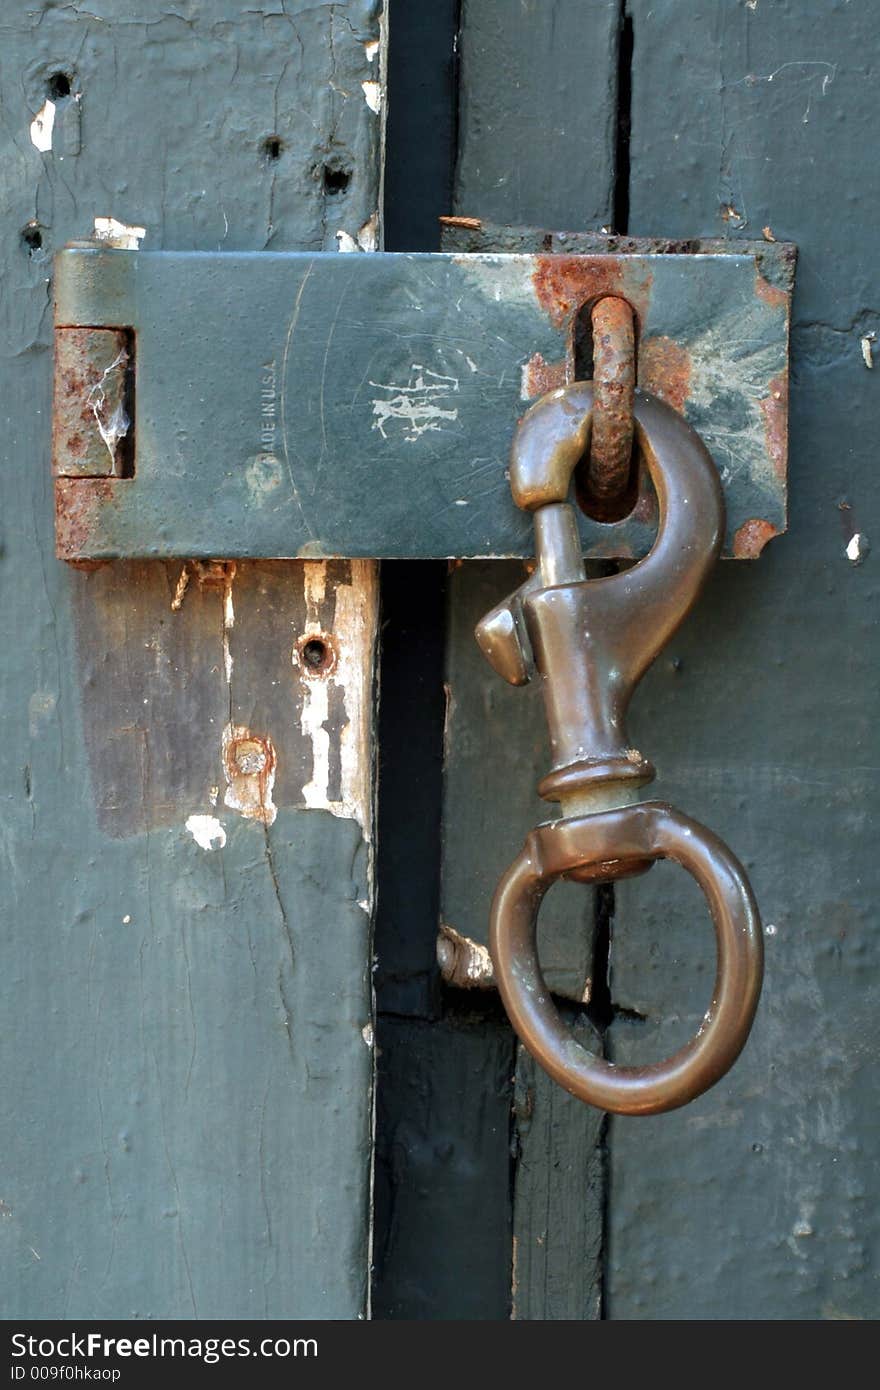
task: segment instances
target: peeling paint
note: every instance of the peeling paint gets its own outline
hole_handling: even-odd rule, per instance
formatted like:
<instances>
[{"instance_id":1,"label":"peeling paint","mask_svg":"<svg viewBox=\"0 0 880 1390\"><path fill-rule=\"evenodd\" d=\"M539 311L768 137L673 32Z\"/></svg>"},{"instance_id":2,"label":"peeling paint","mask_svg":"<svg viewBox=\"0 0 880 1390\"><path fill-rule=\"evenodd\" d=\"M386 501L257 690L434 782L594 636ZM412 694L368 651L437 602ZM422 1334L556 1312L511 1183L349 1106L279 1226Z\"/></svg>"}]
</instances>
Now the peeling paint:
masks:
<instances>
[{"instance_id":1,"label":"peeling paint","mask_svg":"<svg viewBox=\"0 0 880 1390\"><path fill-rule=\"evenodd\" d=\"M139 242L146 237L146 228L121 222L113 217L94 217L94 235L97 240L105 242L119 249L126 249L135 250L139 249Z\"/></svg>"},{"instance_id":2,"label":"peeling paint","mask_svg":"<svg viewBox=\"0 0 880 1390\"><path fill-rule=\"evenodd\" d=\"M870 546L868 538L864 533L855 532L847 544L845 552L848 560L855 565L859 565L869 552Z\"/></svg>"},{"instance_id":3,"label":"peeling paint","mask_svg":"<svg viewBox=\"0 0 880 1390\"><path fill-rule=\"evenodd\" d=\"M357 243L361 251L369 253L375 252L378 248L379 230L379 214L376 210L364 223L359 230L357 236Z\"/></svg>"},{"instance_id":4,"label":"peeling paint","mask_svg":"<svg viewBox=\"0 0 880 1390\"><path fill-rule=\"evenodd\" d=\"M225 830L221 822L214 816L203 814L194 814L189 816L185 824L186 829L201 848L207 851L224 847L227 839Z\"/></svg>"},{"instance_id":5,"label":"peeling paint","mask_svg":"<svg viewBox=\"0 0 880 1390\"><path fill-rule=\"evenodd\" d=\"M339 817L357 820L369 841L372 822L371 772L372 652L375 638L377 574L374 562L360 560L351 562L351 583L334 585L335 609L333 634L326 633L327 561L311 561L304 564L305 625L291 652L292 668L300 673L301 706L300 727L312 748L312 773L301 792L307 807L326 810ZM332 641L334 661L323 670L308 674L303 667L301 654L309 640ZM338 795L331 795L331 749L338 752L339 772ZM340 720L338 695L341 691L343 711Z\"/></svg>"},{"instance_id":6,"label":"peeling paint","mask_svg":"<svg viewBox=\"0 0 880 1390\"><path fill-rule=\"evenodd\" d=\"M362 89L369 109L376 114L380 114L382 106L382 86L380 82L373 80L366 80L361 83Z\"/></svg>"},{"instance_id":7,"label":"peeling paint","mask_svg":"<svg viewBox=\"0 0 880 1390\"><path fill-rule=\"evenodd\" d=\"M337 230L335 234L337 242L337 248L340 253L356 253L360 249L356 240L346 230Z\"/></svg>"},{"instance_id":8,"label":"peeling paint","mask_svg":"<svg viewBox=\"0 0 880 1390\"><path fill-rule=\"evenodd\" d=\"M30 125L30 139L35 148L42 153L50 152L52 148L53 135L56 107L52 100L47 99L41 109L34 117Z\"/></svg>"},{"instance_id":9,"label":"peeling paint","mask_svg":"<svg viewBox=\"0 0 880 1390\"><path fill-rule=\"evenodd\" d=\"M876 333L872 331L861 336L860 341L861 354L866 368L873 369L873 346L876 340Z\"/></svg>"}]
</instances>

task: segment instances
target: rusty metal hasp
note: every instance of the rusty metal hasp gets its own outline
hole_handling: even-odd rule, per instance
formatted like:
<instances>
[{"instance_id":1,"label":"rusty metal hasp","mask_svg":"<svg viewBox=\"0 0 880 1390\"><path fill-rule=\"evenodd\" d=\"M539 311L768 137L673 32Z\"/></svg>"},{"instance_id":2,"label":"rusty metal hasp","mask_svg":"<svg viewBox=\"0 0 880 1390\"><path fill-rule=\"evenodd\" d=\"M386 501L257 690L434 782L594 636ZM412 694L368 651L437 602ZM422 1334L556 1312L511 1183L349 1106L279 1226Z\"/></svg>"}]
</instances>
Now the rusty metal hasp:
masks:
<instances>
[{"instance_id":1,"label":"rusty metal hasp","mask_svg":"<svg viewBox=\"0 0 880 1390\"><path fill-rule=\"evenodd\" d=\"M726 503L725 553L749 558L785 527L787 356L791 278L775 247L694 254L396 254L154 253L77 242L56 257L54 455L58 555L65 559L157 558L527 557L533 548L527 520L511 501L505 475L510 423L549 388L574 380L577 337L592 316L594 377L609 406L603 418L602 467L588 473L595 505L575 517L584 555L635 558L649 551L658 521L658 499L644 460L631 460L625 420L634 382L664 400L701 433L717 464ZM627 330L636 347L635 362L624 346Z\"/></svg>"},{"instance_id":2,"label":"rusty metal hasp","mask_svg":"<svg viewBox=\"0 0 880 1390\"><path fill-rule=\"evenodd\" d=\"M524 684L534 670L540 678L550 736L552 768L537 790L561 808L562 817L536 828L498 886L491 913L490 946L496 982L513 1025L534 1057L556 1081L581 1099L608 1111L649 1115L681 1106L705 1091L729 1069L746 1043L762 982L763 944L757 908L743 868L715 835L663 802L638 802L638 789L653 779L654 767L627 739L624 720L634 687L689 611L721 549L725 508L717 471L700 437L670 406L638 390L632 407L636 438L659 501L659 530L650 552L635 565L600 579L587 580L570 494L574 469L589 450L595 421L609 406L590 382L580 382L551 392L529 410L517 429L509 468L512 500L534 519L537 568L521 587L477 626L477 640L492 666L511 683ZM542 975L536 947L537 918L543 896L557 878L606 882L645 871L662 857L676 860L694 876L708 900L717 940L717 971L712 1001L696 1035L671 1058L645 1066L618 1066L583 1049L563 1023Z\"/></svg>"}]
</instances>

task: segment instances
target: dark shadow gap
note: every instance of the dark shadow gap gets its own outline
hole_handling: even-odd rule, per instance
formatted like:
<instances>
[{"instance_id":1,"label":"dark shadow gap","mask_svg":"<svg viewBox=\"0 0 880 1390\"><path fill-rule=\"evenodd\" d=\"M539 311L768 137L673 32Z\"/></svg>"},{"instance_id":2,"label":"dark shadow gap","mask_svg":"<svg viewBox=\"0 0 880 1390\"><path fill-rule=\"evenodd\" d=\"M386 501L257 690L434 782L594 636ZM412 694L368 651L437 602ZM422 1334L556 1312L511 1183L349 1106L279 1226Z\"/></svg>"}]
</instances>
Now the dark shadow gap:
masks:
<instances>
[{"instance_id":1,"label":"dark shadow gap","mask_svg":"<svg viewBox=\"0 0 880 1390\"><path fill-rule=\"evenodd\" d=\"M632 76L634 45L634 32L632 16L628 14L624 3L621 7L621 21L618 54L617 85L617 114L615 148L615 175L613 205L613 231L619 235L627 234L629 229L631 158L630 150L632 109Z\"/></svg>"}]
</instances>

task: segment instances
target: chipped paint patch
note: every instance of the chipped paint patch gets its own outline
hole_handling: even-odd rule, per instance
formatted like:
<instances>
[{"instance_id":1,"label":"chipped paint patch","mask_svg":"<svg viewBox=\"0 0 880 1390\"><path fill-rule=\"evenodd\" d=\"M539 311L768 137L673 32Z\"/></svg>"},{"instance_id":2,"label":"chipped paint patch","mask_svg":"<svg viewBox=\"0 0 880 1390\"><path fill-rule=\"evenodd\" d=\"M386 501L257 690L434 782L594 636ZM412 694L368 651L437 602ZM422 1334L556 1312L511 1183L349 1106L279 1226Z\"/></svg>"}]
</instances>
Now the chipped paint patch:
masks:
<instances>
[{"instance_id":1,"label":"chipped paint patch","mask_svg":"<svg viewBox=\"0 0 880 1390\"><path fill-rule=\"evenodd\" d=\"M372 656L375 638L377 569L373 561L351 561L351 583L334 585L335 610L333 634L326 632L327 562L315 561L304 563L305 623L290 656L294 670L300 673L301 708L300 726L312 749L312 773L301 794L308 808L327 810L338 817L357 820L368 840L371 834L372 812L371 776ZM333 659L322 668L307 669L306 656L311 641L331 648ZM331 752L338 759L338 782L331 793Z\"/></svg>"},{"instance_id":2,"label":"chipped paint patch","mask_svg":"<svg viewBox=\"0 0 880 1390\"><path fill-rule=\"evenodd\" d=\"M105 242L119 249L126 249L135 250L139 249L139 242L146 237L146 228L121 222L113 217L94 217L94 235L97 240Z\"/></svg>"},{"instance_id":3,"label":"chipped paint patch","mask_svg":"<svg viewBox=\"0 0 880 1390\"><path fill-rule=\"evenodd\" d=\"M41 109L34 117L30 125L30 139L35 148L42 153L51 152L52 146L56 107L52 100L47 99Z\"/></svg>"},{"instance_id":4,"label":"chipped paint patch","mask_svg":"<svg viewBox=\"0 0 880 1390\"><path fill-rule=\"evenodd\" d=\"M375 114L380 114L382 106L382 86L380 82L373 80L366 80L361 83L362 88L366 102L370 110Z\"/></svg>"},{"instance_id":5,"label":"chipped paint patch","mask_svg":"<svg viewBox=\"0 0 880 1390\"><path fill-rule=\"evenodd\" d=\"M379 228L379 215L377 210L365 222L358 231L357 238L357 243L361 251L369 253L375 252L378 248Z\"/></svg>"},{"instance_id":6,"label":"chipped paint patch","mask_svg":"<svg viewBox=\"0 0 880 1390\"><path fill-rule=\"evenodd\" d=\"M360 249L356 240L346 230L337 230L335 234L337 244L337 248L340 253L356 253Z\"/></svg>"},{"instance_id":7,"label":"chipped paint patch","mask_svg":"<svg viewBox=\"0 0 880 1390\"><path fill-rule=\"evenodd\" d=\"M365 42L364 46L365 54L368 62L372 63L379 53L380 47L380 40L370 40Z\"/></svg>"},{"instance_id":8,"label":"chipped paint patch","mask_svg":"<svg viewBox=\"0 0 880 1390\"><path fill-rule=\"evenodd\" d=\"M861 563L868 554L870 547L868 538L864 533L855 532L847 544L845 551L847 559L853 564L857 565Z\"/></svg>"},{"instance_id":9,"label":"chipped paint patch","mask_svg":"<svg viewBox=\"0 0 880 1390\"><path fill-rule=\"evenodd\" d=\"M862 357L866 368L873 369L873 347L876 340L876 333L872 331L862 335L860 339L860 345Z\"/></svg>"},{"instance_id":10,"label":"chipped paint patch","mask_svg":"<svg viewBox=\"0 0 880 1390\"><path fill-rule=\"evenodd\" d=\"M207 851L224 847L227 839L225 830L221 822L214 816L203 814L194 814L189 816L185 824L186 829L201 848Z\"/></svg>"},{"instance_id":11,"label":"chipped paint patch","mask_svg":"<svg viewBox=\"0 0 880 1390\"><path fill-rule=\"evenodd\" d=\"M224 804L247 819L256 820L268 826L274 822L277 812L273 797L277 760L274 746L270 736L254 734L247 726L230 724L224 728L222 739L223 764L227 785L224 797Z\"/></svg>"},{"instance_id":12,"label":"chipped paint patch","mask_svg":"<svg viewBox=\"0 0 880 1390\"><path fill-rule=\"evenodd\" d=\"M438 373L414 363L411 368L408 384L403 385L368 382L374 389L388 393L386 397L373 399L374 430L378 430L384 440L388 438L386 427L400 421L403 442L414 443L425 433L441 430L446 422L455 422L458 418L458 409L448 405L450 396L459 391L459 378Z\"/></svg>"}]
</instances>

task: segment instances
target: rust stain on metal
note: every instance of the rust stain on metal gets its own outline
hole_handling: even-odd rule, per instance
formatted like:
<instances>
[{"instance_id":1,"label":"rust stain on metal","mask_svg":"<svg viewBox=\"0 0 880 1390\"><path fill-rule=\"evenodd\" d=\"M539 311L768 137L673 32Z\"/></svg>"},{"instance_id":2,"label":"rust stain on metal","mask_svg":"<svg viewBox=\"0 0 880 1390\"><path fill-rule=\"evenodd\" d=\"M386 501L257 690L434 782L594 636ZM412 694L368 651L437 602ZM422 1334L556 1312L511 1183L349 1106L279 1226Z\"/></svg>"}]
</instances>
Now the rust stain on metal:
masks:
<instances>
[{"instance_id":1,"label":"rust stain on metal","mask_svg":"<svg viewBox=\"0 0 880 1390\"><path fill-rule=\"evenodd\" d=\"M788 371L783 371L769 381L769 395L760 401L764 424L767 453L772 463L775 474L784 486L787 474Z\"/></svg>"},{"instance_id":2,"label":"rust stain on metal","mask_svg":"<svg viewBox=\"0 0 880 1390\"><path fill-rule=\"evenodd\" d=\"M690 390L691 374L691 358L687 350L669 337L659 336L643 340L639 345L638 360L638 378L640 387L663 400L680 413L684 413Z\"/></svg>"},{"instance_id":3,"label":"rust stain on metal","mask_svg":"<svg viewBox=\"0 0 880 1390\"><path fill-rule=\"evenodd\" d=\"M98 530L102 508L113 501L119 480L111 478L73 478L57 477L55 483L56 556L62 560L78 560L84 550L88 551Z\"/></svg>"},{"instance_id":4,"label":"rust stain on metal","mask_svg":"<svg viewBox=\"0 0 880 1390\"><path fill-rule=\"evenodd\" d=\"M600 504L613 503L621 497L629 482L634 432L633 404L636 372L633 310L625 299L607 296L595 302L592 311L594 409L586 483L587 492Z\"/></svg>"},{"instance_id":5,"label":"rust stain on metal","mask_svg":"<svg viewBox=\"0 0 880 1390\"><path fill-rule=\"evenodd\" d=\"M630 303L639 319L644 318L650 298L653 275L644 265L637 265L623 257L603 255L568 255L552 254L537 257L533 280L538 300L555 327L564 328L581 307L606 296L625 299Z\"/></svg>"},{"instance_id":6,"label":"rust stain on metal","mask_svg":"<svg viewBox=\"0 0 880 1390\"><path fill-rule=\"evenodd\" d=\"M752 518L744 523L737 531L734 537L733 548L734 557L740 559L751 559L758 558L767 542L781 533L773 524L766 520L758 518Z\"/></svg>"},{"instance_id":7,"label":"rust stain on metal","mask_svg":"<svg viewBox=\"0 0 880 1390\"><path fill-rule=\"evenodd\" d=\"M95 477L124 475L127 470L130 422L127 395L131 352L129 332L123 329L63 327L56 329L53 408L53 468L56 476Z\"/></svg>"},{"instance_id":8,"label":"rust stain on metal","mask_svg":"<svg viewBox=\"0 0 880 1390\"><path fill-rule=\"evenodd\" d=\"M788 312L790 297L790 291L773 284L756 269L755 284L755 291L758 298L772 307L781 308Z\"/></svg>"},{"instance_id":9,"label":"rust stain on metal","mask_svg":"<svg viewBox=\"0 0 880 1390\"><path fill-rule=\"evenodd\" d=\"M247 726L230 724L224 729L222 741L223 766L227 784L224 800L226 806L239 812L243 817L271 825L276 818L277 810L272 798L277 760L273 743L269 735L256 735Z\"/></svg>"},{"instance_id":10,"label":"rust stain on metal","mask_svg":"<svg viewBox=\"0 0 880 1390\"><path fill-rule=\"evenodd\" d=\"M528 401L536 399L545 394L564 385L567 379L567 363L563 360L547 362L540 352L535 352L523 366L522 373L521 399Z\"/></svg>"}]
</instances>

